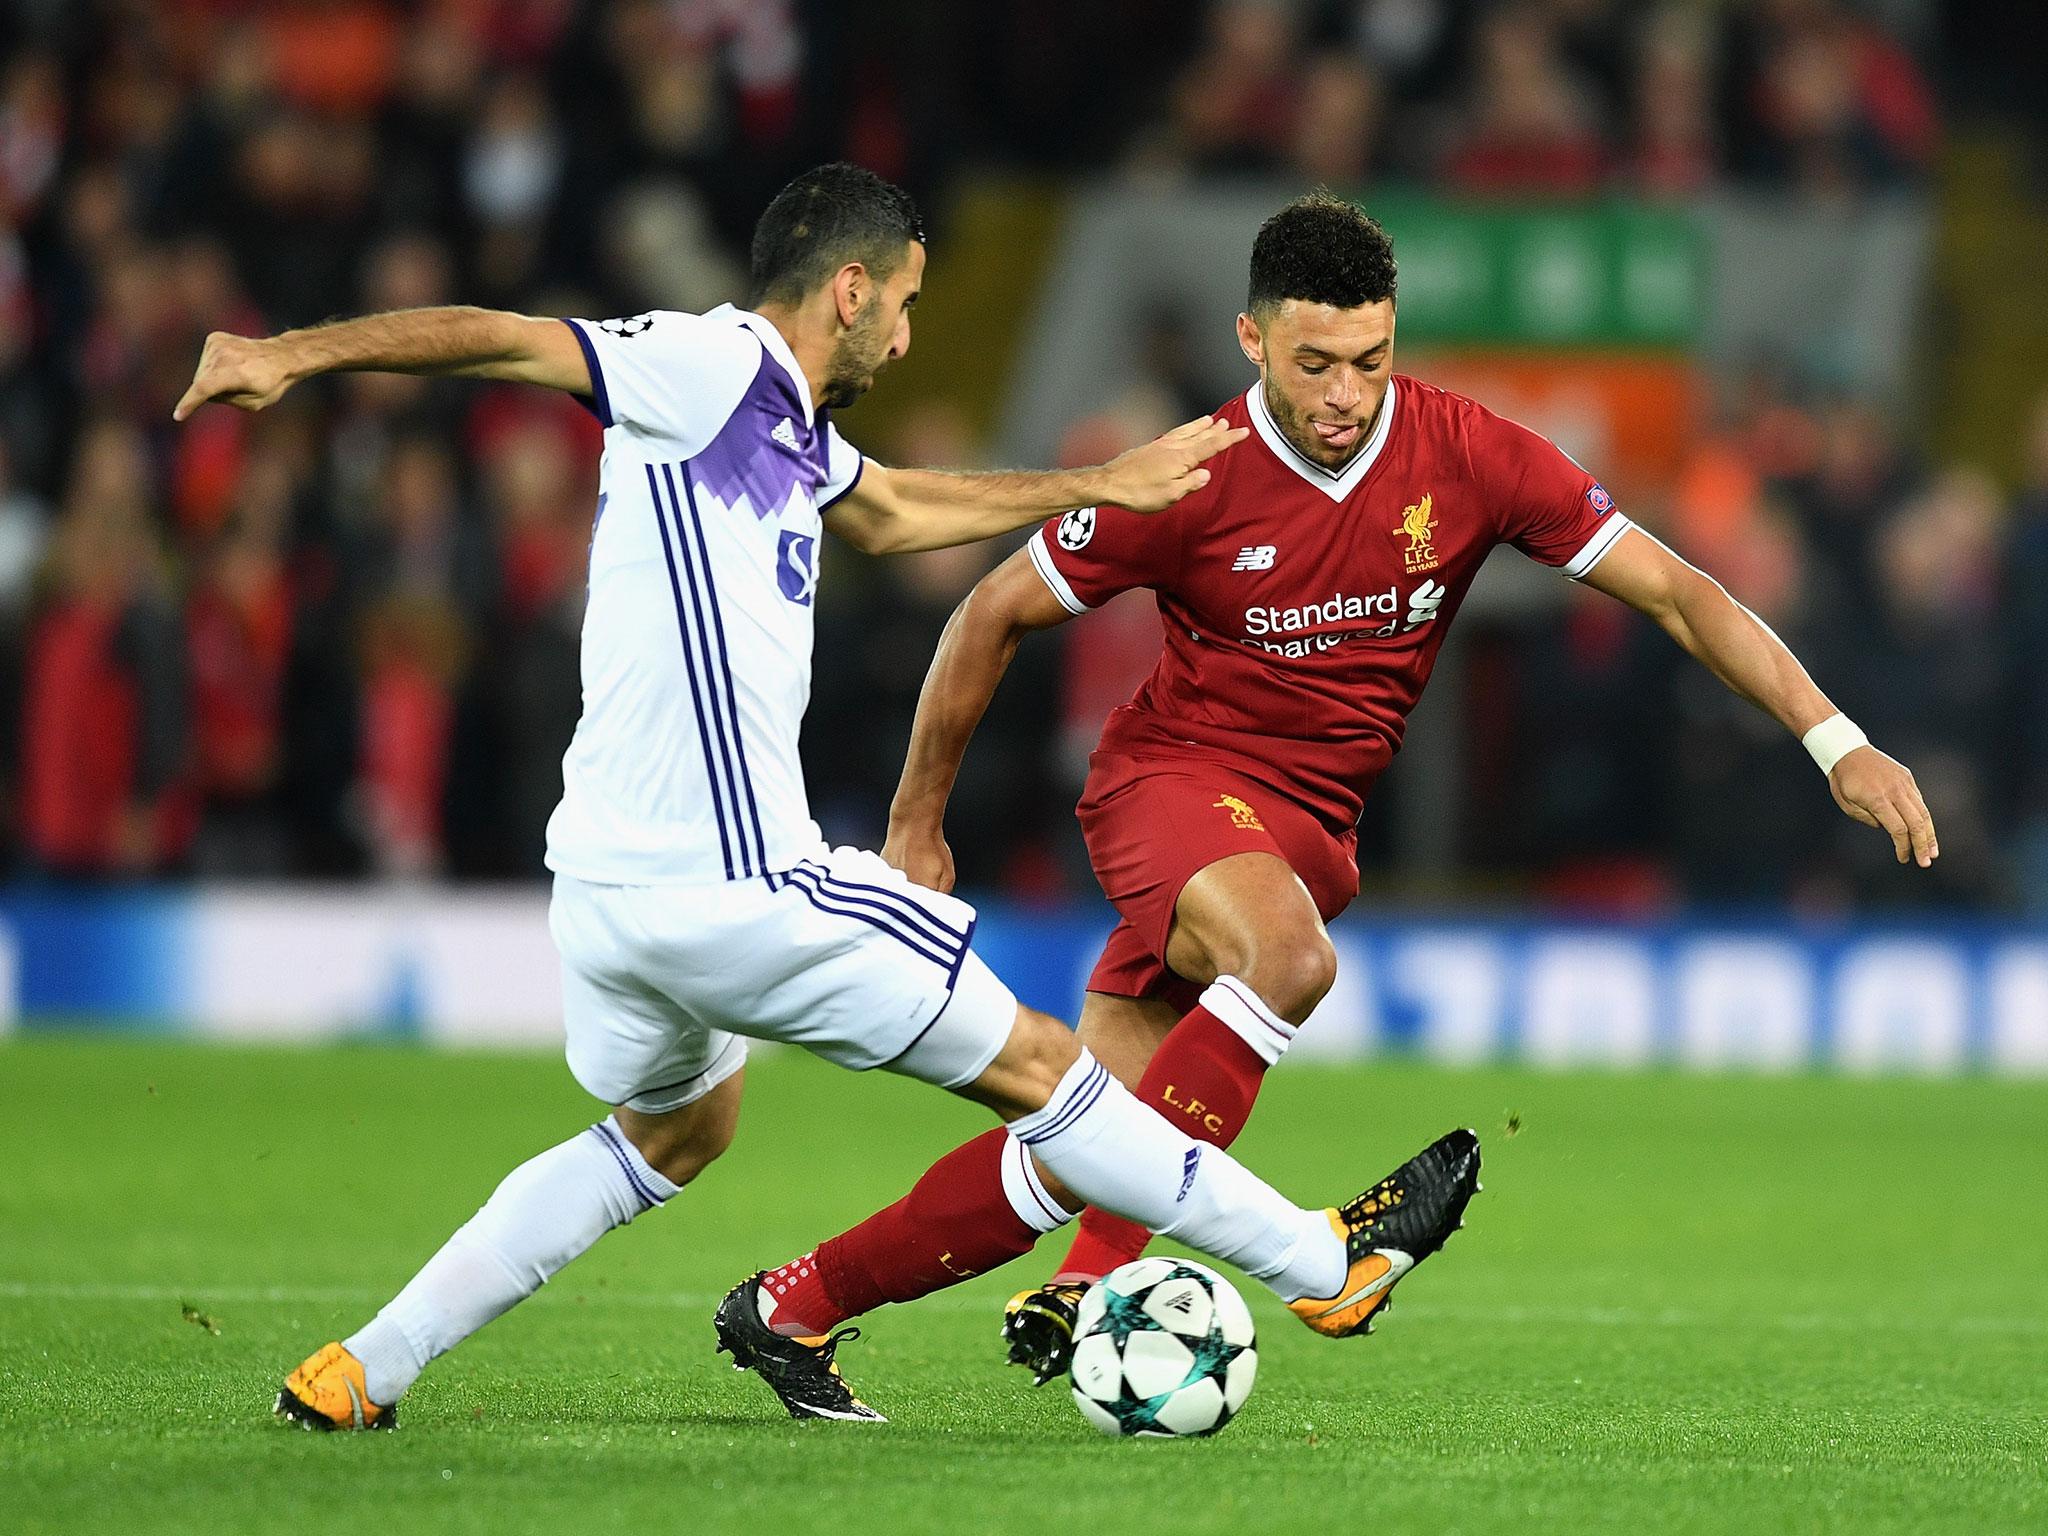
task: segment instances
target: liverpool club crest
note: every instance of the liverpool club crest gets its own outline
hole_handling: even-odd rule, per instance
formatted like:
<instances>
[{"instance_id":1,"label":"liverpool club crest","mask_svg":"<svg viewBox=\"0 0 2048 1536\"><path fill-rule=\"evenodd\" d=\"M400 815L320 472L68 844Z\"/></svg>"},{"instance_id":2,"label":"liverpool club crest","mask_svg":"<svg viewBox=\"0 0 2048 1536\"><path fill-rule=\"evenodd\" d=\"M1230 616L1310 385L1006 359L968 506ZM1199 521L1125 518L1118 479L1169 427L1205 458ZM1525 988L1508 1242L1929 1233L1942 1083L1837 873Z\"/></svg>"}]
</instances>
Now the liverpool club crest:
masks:
<instances>
[{"instance_id":1,"label":"liverpool club crest","mask_svg":"<svg viewBox=\"0 0 2048 1536\"><path fill-rule=\"evenodd\" d=\"M1394 531L1397 536L1405 534L1410 542L1404 553L1404 570L1410 574L1436 569L1440 564L1433 537L1436 522L1431 495L1426 492L1417 503L1405 507L1401 523Z\"/></svg>"}]
</instances>

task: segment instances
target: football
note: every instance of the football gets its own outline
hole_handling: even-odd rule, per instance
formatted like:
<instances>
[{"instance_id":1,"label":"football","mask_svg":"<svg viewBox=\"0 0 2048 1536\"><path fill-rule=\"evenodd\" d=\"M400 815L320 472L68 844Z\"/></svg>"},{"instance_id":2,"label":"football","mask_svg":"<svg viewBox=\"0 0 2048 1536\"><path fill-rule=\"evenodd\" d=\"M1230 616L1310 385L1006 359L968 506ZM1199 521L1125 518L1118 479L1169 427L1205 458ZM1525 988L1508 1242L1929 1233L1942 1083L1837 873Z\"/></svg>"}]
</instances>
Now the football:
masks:
<instances>
[{"instance_id":1,"label":"football","mask_svg":"<svg viewBox=\"0 0 2048 1536\"><path fill-rule=\"evenodd\" d=\"M1078 1311L1071 1375L1073 1396L1084 1418L1109 1436L1207 1436L1219 1431L1241 1410L1253 1386L1257 1364L1253 1323L1248 1307L1231 1283L1204 1265L1184 1258L1145 1258L1113 1270L1087 1292Z\"/></svg>"}]
</instances>

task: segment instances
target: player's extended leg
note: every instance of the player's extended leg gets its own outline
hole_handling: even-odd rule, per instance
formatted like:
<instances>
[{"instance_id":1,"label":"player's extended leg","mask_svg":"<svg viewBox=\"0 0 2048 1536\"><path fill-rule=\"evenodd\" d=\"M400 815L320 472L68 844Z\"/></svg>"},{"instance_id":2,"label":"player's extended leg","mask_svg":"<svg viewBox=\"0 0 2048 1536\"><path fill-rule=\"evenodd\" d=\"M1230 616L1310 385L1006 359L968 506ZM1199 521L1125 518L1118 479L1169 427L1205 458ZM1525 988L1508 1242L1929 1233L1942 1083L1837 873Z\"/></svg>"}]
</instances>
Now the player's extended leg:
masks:
<instances>
[{"instance_id":1,"label":"player's extended leg","mask_svg":"<svg viewBox=\"0 0 2048 1536\"><path fill-rule=\"evenodd\" d=\"M1336 960L1314 902L1288 863L1269 852L1230 855L1198 871L1182 889L1167 953L1181 975L1213 984L1199 1007L1182 1019L1163 1001L1087 994L1079 1035L1115 1077L1199 1140L1226 1147L1243 1127L1263 1073L1331 984ZM1028 1251L1041 1235L1070 1219L1070 1194L1041 1180L1021 1144L996 1129L960 1146L929 1170L902 1200L768 1274L766 1286L777 1305L777 1327L791 1336L818 1337L883 1303L909 1301L998 1267ZM1083 1234L1039 1304L1012 1311L1018 1360L1043 1375L1062 1367L1074 1307L1085 1284L1124 1259L1102 1257L1128 1248L1135 1258L1151 1235L1135 1224L1098 1208L1085 1217ZM1001 1198L985 1199L991 1170L1001 1175Z\"/></svg>"},{"instance_id":2,"label":"player's extended leg","mask_svg":"<svg viewBox=\"0 0 2048 1536\"><path fill-rule=\"evenodd\" d=\"M1219 1148L1194 1141L1115 1082L1085 1048L1040 1014L1034 1022L1036 1063L1075 1057L1044 1107L1012 1119L1011 1110L1039 1093L1039 1080L1026 1075L1011 1092L985 1078L967 1092L1010 1118L1010 1130L1053 1185L1260 1278L1313 1330L1333 1338L1369 1332L1372 1318L1399 1279L1446 1242L1479 1186L1480 1146L1471 1130L1453 1130L1342 1206L1310 1212L1294 1206ZM1322 1289L1334 1263L1342 1278L1334 1291ZM1166 1199L1176 1165L1181 1175L1177 1193Z\"/></svg>"},{"instance_id":3,"label":"player's extended leg","mask_svg":"<svg viewBox=\"0 0 2048 1536\"><path fill-rule=\"evenodd\" d=\"M1041 1236L1071 1219L1071 1212L1054 1197L1021 1143L1000 1126L968 1141L936 1162L902 1198L815 1249L767 1273L764 1286L774 1300L777 1328L790 1336L823 1337L844 1322L884 1304L909 1302L1006 1264L1030 1251ZM1090 993L1085 997L1077 1036L1122 1084L1135 1086L1159 1043L1178 1020L1178 1012L1161 1001Z\"/></svg>"},{"instance_id":4,"label":"player's extended leg","mask_svg":"<svg viewBox=\"0 0 2048 1536\"><path fill-rule=\"evenodd\" d=\"M1188 880L1177 901L1165 959L1175 974L1206 987L1199 1004L1172 1026L1135 1079L1135 1094L1198 1140L1228 1148L1246 1124L1265 1074L1336 980L1336 956L1312 897L1291 866L1268 852L1247 852L1207 865ZM1079 1232L1054 1280L1088 1282L1141 1255L1152 1234L1124 1219L1092 1207L1082 1218Z\"/></svg>"},{"instance_id":5,"label":"player's extended leg","mask_svg":"<svg viewBox=\"0 0 2048 1536\"><path fill-rule=\"evenodd\" d=\"M291 1373L277 1399L276 1414L310 1429L393 1428L398 1400L428 1363L525 1298L609 1231L664 1203L727 1149L736 1129L743 1079L737 1069L700 1097L667 1111L648 1112L621 1105L609 1118L531 1159L510 1173L486 1202L367 1325L346 1339L326 1345Z\"/></svg>"},{"instance_id":6,"label":"player's extended leg","mask_svg":"<svg viewBox=\"0 0 2048 1536\"><path fill-rule=\"evenodd\" d=\"M913 1207L949 1196L962 1212L986 1213L1012 1203L1021 1180L1041 1199L1052 1185L1080 1190L1266 1280L1284 1295L1322 1294L1341 1279L1343 1257L1324 1213L1298 1209L1219 1151L1208 1153L1159 1117L1141 1108L1063 1023L1020 1006L1008 1039L990 1063L969 1081L941 1084L998 1112L1009 1128L961 1147L928 1173L903 1204ZM792 1311L790 1272L816 1268L814 1256L743 1283L720 1309L720 1340L743 1366L768 1345L765 1334L813 1347L821 1344L814 1321ZM966 1276L945 1265L946 1284Z\"/></svg>"},{"instance_id":7,"label":"player's extended leg","mask_svg":"<svg viewBox=\"0 0 2048 1536\"><path fill-rule=\"evenodd\" d=\"M1165 957L1174 975L1205 986L1197 1006L1183 1016L1140 1058L1147 1023L1161 1006L1157 1000L1128 999L1124 1010L1097 1009L1105 1024L1115 1023L1140 1065L1129 1079L1137 1096L1200 1141L1228 1148L1247 1122L1264 1077L1335 980L1336 958L1314 901L1291 865L1271 852L1244 852L1207 864L1188 879L1175 903ZM1081 1296L1094 1279L1140 1256L1152 1236L1139 1224L1092 1206L1052 1281L1011 1298L1003 1328L1011 1363L1029 1367L1040 1384L1064 1373Z\"/></svg>"},{"instance_id":8,"label":"player's extended leg","mask_svg":"<svg viewBox=\"0 0 2048 1536\"><path fill-rule=\"evenodd\" d=\"M1200 1144L1139 1103L1058 1021L1021 1006L1004 1046L972 1080L940 1083L999 1112L1044 1178L1261 1279L1319 1331L1335 1335L1357 1331L1364 1314L1344 1325L1363 1300L1386 1289L1387 1262L1372 1245L1376 1218L1389 1206L1387 1180L1340 1208L1308 1210L1295 1206L1220 1149ZM793 1414L806 1417L806 1405L779 1377L813 1350L831 1351L835 1340L811 1341L777 1332L776 1300L759 1274L734 1288L717 1311L718 1338L740 1367L759 1369ZM1391 1197L1416 1224L1419 1254L1438 1246L1475 1188L1479 1147L1470 1132L1456 1132L1409 1166L1419 1174ZM982 1171L982 1202L1002 1199L1000 1171Z\"/></svg>"}]
</instances>

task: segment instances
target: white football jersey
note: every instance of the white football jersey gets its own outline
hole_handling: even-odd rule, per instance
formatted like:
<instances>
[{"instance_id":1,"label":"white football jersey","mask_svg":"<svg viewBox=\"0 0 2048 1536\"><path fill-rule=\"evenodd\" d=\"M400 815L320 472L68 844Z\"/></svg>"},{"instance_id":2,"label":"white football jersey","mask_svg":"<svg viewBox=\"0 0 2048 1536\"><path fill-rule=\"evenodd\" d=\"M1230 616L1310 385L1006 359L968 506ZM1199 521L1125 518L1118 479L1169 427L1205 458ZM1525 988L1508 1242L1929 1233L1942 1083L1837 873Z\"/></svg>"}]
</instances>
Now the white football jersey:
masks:
<instances>
[{"instance_id":1,"label":"white football jersey","mask_svg":"<svg viewBox=\"0 0 2048 1536\"><path fill-rule=\"evenodd\" d=\"M854 487L864 462L813 405L807 382L782 336L761 316L727 305L703 315L664 311L600 322L569 321L589 363L595 412L606 428L581 651L583 712L564 762L564 794L547 830L547 864L556 871L604 885L689 884L748 879L789 869L824 846L809 810L797 748L810 687L821 509Z\"/></svg>"}]
</instances>

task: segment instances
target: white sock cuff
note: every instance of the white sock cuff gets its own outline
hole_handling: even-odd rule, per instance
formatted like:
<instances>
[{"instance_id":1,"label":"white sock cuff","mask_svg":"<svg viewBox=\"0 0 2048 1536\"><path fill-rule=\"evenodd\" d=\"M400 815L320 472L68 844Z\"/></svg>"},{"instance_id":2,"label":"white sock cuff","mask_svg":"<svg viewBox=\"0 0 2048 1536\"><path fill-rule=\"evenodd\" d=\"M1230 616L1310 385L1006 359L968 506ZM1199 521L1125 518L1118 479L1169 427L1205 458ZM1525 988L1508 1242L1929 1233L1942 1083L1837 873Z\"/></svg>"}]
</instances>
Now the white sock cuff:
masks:
<instances>
[{"instance_id":1,"label":"white sock cuff","mask_svg":"<svg viewBox=\"0 0 2048 1536\"><path fill-rule=\"evenodd\" d=\"M1011 1136L1028 1148L1072 1128L1100 1097L1112 1081L1109 1074L1084 1046L1077 1059L1064 1075L1043 1107L1012 1122L1009 1127Z\"/></svg>"},{"instance_id":2,"label":"white sock cuff","mask_svg":"<svg viewBox=\"0 0 2048 1536\"><path fill-rule=\"evenodd\" d=\"M1037 1168L1025 1146L1012 1135L1006 1141L1000 1164L1004 1192L1015 1214L1035 1232L1049 1233L1071 1221L1075 1214L1064 1209L1047 1191Z\"/></svg>"},{"instance_id":3,"label":"white sock cuff","mask_svg":"<svg viewBox=\"0 0 2048 1536\"><path fill-rule=\"evenodd\" d=\"M651 1166L618 1125L614 1115L590 1127L590 1132L607 1150L644 1209L656 1209L681 1189Z\"/></svg>"},{"instance_id":4,"label":"white sock cuff","mask_svg":"<svg viewBox=\"0 0 2048 1536\"><path fill-rule=\"evenodd\" d=\"M1199 1003L1240 1037L1269 1067L1277 1063L1294 1039L1297 1027L1278 1016L1245 982L1231 975L1220 975L1199 997Z\"/></svg>"}]
</instances>

